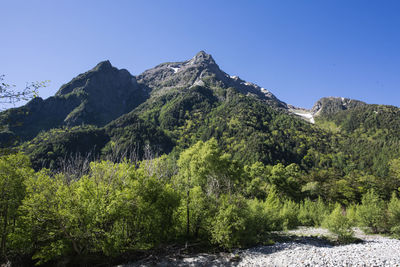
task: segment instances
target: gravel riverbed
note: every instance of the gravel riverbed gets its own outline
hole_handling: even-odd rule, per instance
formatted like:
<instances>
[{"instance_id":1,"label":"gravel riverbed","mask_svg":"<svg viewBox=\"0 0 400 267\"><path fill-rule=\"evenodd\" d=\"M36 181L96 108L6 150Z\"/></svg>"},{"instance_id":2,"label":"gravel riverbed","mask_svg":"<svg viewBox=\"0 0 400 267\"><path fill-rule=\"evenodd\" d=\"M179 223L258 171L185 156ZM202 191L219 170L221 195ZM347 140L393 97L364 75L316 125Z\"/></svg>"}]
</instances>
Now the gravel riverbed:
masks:
<instances>
[{"instance_id":1,"label":"gravel riverbed","mask_svg":"<svg viewBox=\"0 0 400 267\"><path fill-rule=\"evenodd\" d=\"M248 249L241 250L237 250L232 253L206 254L188 255L181 257L160 259L155 262L139 262L130 264L124 266L231 266L400 266L400 240L390 238L377 235L366 235L357 229L355 236L363 241L359 243L346 245L333 245L325 239L317 236L324 237L331 235L327 230L318 228L301 228L299 229L286 232L285 235L295 236L294 240L278 242L270 246L260 246Z\"/></svg>"}]
</instances>

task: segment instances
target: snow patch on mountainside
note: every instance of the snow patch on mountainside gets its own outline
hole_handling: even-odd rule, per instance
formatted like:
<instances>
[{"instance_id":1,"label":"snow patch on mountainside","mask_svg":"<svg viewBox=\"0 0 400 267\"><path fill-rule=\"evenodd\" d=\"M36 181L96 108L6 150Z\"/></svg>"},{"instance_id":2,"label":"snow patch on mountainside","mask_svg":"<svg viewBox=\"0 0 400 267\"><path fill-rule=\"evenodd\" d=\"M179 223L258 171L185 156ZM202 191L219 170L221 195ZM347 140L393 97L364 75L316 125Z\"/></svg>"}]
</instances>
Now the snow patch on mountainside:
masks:
<instances>
[{"instance_id":1,"label":"snow patch on mountainside","mask_svg":"<svg viewBox=\"0 0 400 267\"><path fill-rule=\"evenodd\" d=\"M171 69L175 72L173 73L177 73L180 69L179 67L170 67L170 69Z\"/></svg>"},{"instance_id":2,"label":"snow patch on mountainside","mask_svg":"<svg viewBox=\"0 0 400 267\"><path fill-rule=\"evenodd\" d=\"M314 124L315 122L313 115L310 113L296 113L295 111L294 115L295 114L302 117L307 119L308 120L312 123Z\"/></svg>"},{"instance_id":3,"label":"snow patch on mountainside","mask_svg":"<svg viewBox=\"0 0 400 267\"><path fill-rule=\"evenodd\" d=\"M313 124L315 124L315 120L313 114L309 110L297 108L291 107L293 108L289 108L289 112L290 112L298 116L299 116L305 120Z\"/></svg>"}]
</instances>

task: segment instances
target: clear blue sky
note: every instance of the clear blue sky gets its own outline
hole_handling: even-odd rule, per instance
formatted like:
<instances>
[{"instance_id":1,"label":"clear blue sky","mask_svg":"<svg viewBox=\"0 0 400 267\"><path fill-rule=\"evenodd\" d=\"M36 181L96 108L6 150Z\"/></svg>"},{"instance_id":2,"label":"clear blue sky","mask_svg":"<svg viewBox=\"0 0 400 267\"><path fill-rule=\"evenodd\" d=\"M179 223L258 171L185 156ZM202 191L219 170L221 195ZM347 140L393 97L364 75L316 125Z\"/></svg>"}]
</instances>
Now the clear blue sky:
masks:
<instances>
[{"instance_id":1,"label":"clear blue sky","mask_svg":"<svg viewBox=\"0 0 400 267\"><path fill-rule=\"evenodd\" d=\"M51 80L50 86L42 90L40 95L45 98L55 93L61 85L69 81L78 74L89 70L102 60L109 59L113 65L119 68L125 68L135 75L162 62L189 59L202 49L211 54L222 69L229 74L238 76L268 89L283 101L298 106L309 108L322 96L340 96L358 99L371 103L400 105L400 1L373 0L367 1L363 0L269 1L265 0L239 1L208 0L204 1L165 0L121 1L66 1L42 0L38 1L0 0L1 16L0 74L5 74L8 81L21 87L28 81Z\"/></svg>"}]
</instances>

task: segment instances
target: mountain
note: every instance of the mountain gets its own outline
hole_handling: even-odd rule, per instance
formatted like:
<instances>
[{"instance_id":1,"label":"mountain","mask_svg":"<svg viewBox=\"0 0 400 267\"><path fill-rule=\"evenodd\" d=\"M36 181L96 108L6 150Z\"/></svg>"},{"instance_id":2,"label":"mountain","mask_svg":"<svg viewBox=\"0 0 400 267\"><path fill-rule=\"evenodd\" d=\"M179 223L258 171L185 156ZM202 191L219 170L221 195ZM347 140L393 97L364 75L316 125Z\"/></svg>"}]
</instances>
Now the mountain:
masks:
<instances>
[{"instance_id":1,"label":"mountain","mask_svg":"<svg viewBox=\"0 0 400 267\"><path fill-rule=\"evenodd\" d=\"M366 103L361 101L340 97L326 97L322 98L316 102L311 110L311 113L315 116L321 115L325 116L329 115L333 115L343 110L347 110L366 105Z\"/></svg>"},{"instance_id":2,"label":"mountain","mask_svg":"<svg viewBox=\"0 0 400 267\"><path fill-rule=\"evenodd\" d=\"M311 110L309 110L302 108L296 107L292 105L287 105L288 111L311 123L315 124L315 119L319 117L327 117L334 116L341 111L345 110L349 110L355 108L359 106L367 105L366 103L361 101L342 97L325 97L320 99L316 102Z\"/></svg>"},{"instance_id":3,"label":"mountain","mask_svg":"<svg viewBox=\"0 0 400 267\"><path fill-rule=\"evenodd\" d=\"M14 136L23 141L31 139L36 136L39 132L63 126L75 126L85 124L103 126L125 113L130 111L144 101L148 97L148 93L144 88L139 86L135 77L130 74L127 70L120 70L112 66L108 60L100 63L91 70L85 73L79 75L68 83L62 86L54 96L44 100L38 96L22 107L10 109L4 112L0 113L0 124L4 131L0 135L0 140L3 144L12 140L11 137Z\"/></svg>"},{"instance_id":4,"label":"mountain","mask_svg":"<svg viewBox=\"0 0 400 267\"><path fill-rule=\"evenodd\" d=\"M268 131L267 120L279 115L292 119L287 113L287 104L275 97L271 92L252 83L244 81L236 76L230 76L221 70L211 55L201 51L192 58L186 61L161 64L135 77L125 70L117 70L107 61L101 62L93 69L76 77L60 88L56 95L45 100L38 98L19 108L9 110L0 114L0 125L3 130L0 134L1 146L8 146L11 140L31 155L37 167L46 166L69 153L93 153L107 155L116 149L134 151L141 157L147 144L157 153L169 153L173 150L177 151L191 144L197 140L226 135L231 136L229 141L221 141L232 147L232 152L238 155L246 149L251 159L258 157L271 163L280 151L265 153L269 146L265 145L258 147L258 140L249 150L239 143L249 138L255 138L252 134L263 140L269 136L262 131ZM97 136L83 146L75 144L80 143L78 136L91 136ZM253 114L252 109L259 109L261 113L255 115L256 121L250 124L246 121ZM294 158L288 151L278 157L284 162L287 153L287 158ZM237 114L245 112L244 117L237 122ZM247 129L247 136L245 131L238 131L239 128ZM242 136L236 139L237 134ZM231 117L231 121L226 120Z\"/></svg>"},{"instance_id":5,"label":"mountain","mask_svg":"<svg viewBox=\"0 0 400 267\"><path fill-rule=\"evenodd\" d=\"M278 99L268 90L234 76L230 76L221 70L211 55L201 51L187 61L163 63L136 76L131 75L127 70L119 70L106 61L100 63L90 71L79 75L60 88L56 95L47 99L36 98L22 107L0 112L0 143L3 147L12 145L29 155L35 168L48 167L58 169L60 162L68 156L78 153L99 158L111 158L115 160L124 156L139 159L147 157L150 151L154 155L168 154L173 157L200 140L204 141L215 138L220 146L236 160L245 164L252 164L258 161L268 164L297 164L304 170L334 168L340 177L358 170L383 177L389 172L388 161L400 155L399 143L400 129L399 109L395 107L369 104L352 99L327 97L318 100L311 110L294 107Z\"/></svg>"},{"instance_id":6,"label":"mountain","mask_svg":"<svg viewBox=\"0 0 400 267\"><path fill-rule=\"evenodd\" d=\"M108 60L100 63L93 69L85 73L78 76L68 83L62 86L56 94L56 97L67 97L70 95L75 95L81 99L80 105L73 109L64 120L64 123L69 126L85 124L91 124L99 126L103 126L121 115L130 111L148 98L148 93L145 88L138 85L136 78L130 74L127 70L123 69L120 70L112 66Z\"/></svg>"},{"instance_id":7,"label":"mountain","mask_svg":"<svg viewBox=\"0 0 400 267\"><path fill-rule=\"evenodd\" d=\"M127 70L114 68L109 61L101 62L91 70L79 75L68 83L62 86L54 96L44 100L39 97L34 99L22 107L11 109L0 114L0 124L2 131L0 135L0 142L3 146L10 143L16 137L22 141L30 140L41 131L46 131L50 129L64 126L93 125L101 127L122 115L129 112L142 103L150 96L162 95L174 89L186 89L197 85L202 86L224 88L232 87L245 95L253 95L276 107L286 107L285 103L279 100L267 90L256 85L242 80L237 77L231 77L222 71L215 62L211 55L201 51L191 59L183 62L165 63L148 70L136 77L131 75Z\"/></svg>"},{"instance_id":8,"label":"mountain","mask_svg":"<svg viewBox=\"0 0 400 267\"><path fill-rule=\"evenodd\" d=\"M394 220L400 201L396 196L400 189L400 109L394 106L374 105L346 98L322 98L309 110L292 106L278 99L268 90L224 73L209 54L202 51L186 61L161 64L136 76L114 67L107 61L101 62L93 69L76 77L48 99L34 99L24 106L0 113L0 143L5 149L0 150L0 176L3 182L2 204L7 212L2 226L7 247L3 244L3 257L11 262L15 259L34 259L25 265L64 265L68 266L105 264L116 265L130 259L149 255L172 244L178 248L193 242L192 249L217 246L226 249L260 244L271 238L270 232L300 226L320 226L322 222L332 219L343 225L343 219L357 221L357 227L371 226L371 230L397 235L400 222ZM348 216L339 218L346 206ZM373 215L363 219L367 213Z\"/></svg>"},{"instance_id":9,"label":"mountain","mask_svg":"<svg viewBox=\"0 0 400 267\"><path fill-rule=\"evenodd\" d=\"M186 61L180 62L164 63L159 65L152 69L146 71L137 77L138 83L151 89L152 94L162 94L172 89L181 88L189 88L196 85L201 86L225 88L225 89L230 87L234 88L241 93L247 95L254 95L274 106L281 107L286 107L286 104L275 97L271 92L252 83L241 80L238 76L230 76L221 70L212 57L212 56L200 50L192 59Z\"/></svg>"},{"instance_id":10,"label":"mountain","mask_svg":"<svg viewBox=\"0 0 400 267\"><path fill-rule=\"evenodd\" d=\"M0 145L5 146L16 142L29 140L36 136L39 132L64 126L93 125L101 127L122 115L132 110L151 96L161 95L174 89L186 89L197 85L210 87L227 88L232 87L244 94L256 96L271 105L285 108L286 104L278 99L269 91L254 84L244 81L237 77L231 77L221 70L210 55L201 50L191 59L183 62L165 63L148 70L136 77L131 75L127 70L114 68L109 61L101 62L91 70L79 75L68 83L62 86L54 96L44 100L38 97L21 107L8 110L0 114Z\"/></svg>"}]
</instances>

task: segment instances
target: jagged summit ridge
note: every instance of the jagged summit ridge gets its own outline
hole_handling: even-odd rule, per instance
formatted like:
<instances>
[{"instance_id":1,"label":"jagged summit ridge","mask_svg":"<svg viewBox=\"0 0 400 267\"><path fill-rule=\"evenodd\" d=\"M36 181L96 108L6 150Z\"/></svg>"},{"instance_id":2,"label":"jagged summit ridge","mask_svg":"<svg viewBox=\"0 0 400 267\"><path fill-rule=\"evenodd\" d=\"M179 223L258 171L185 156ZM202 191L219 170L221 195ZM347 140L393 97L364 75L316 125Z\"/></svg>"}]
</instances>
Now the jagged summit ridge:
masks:
<instances>
[{"instance_id":1,"label":"jagged summit ridge","mask_svg":"<svg viewBox=\"0 0 400 267\"><path fill-rule=\"evenodd\" d=\"M24 140L28 140L41 131L46 131L50 129L65 126L93 125L101 127L107 124L121 116L130 112L150 98L167 92L172 89L184 91L197 86L205 87L211 91L216 90L220 92L226 89L231 88L244 95L255 97L274 107L287 108L286 104L275 97L271 92L257 85L243 80L236 76L231 76L221 70L212 56L204 51L201 51L186 61L164 63L146 71L136 77L130 74L127 70L114 67L109 60L102 61L88 71L77 76L60 88L55 95L44 100L40 98L35 99L23 106L5 114L0 124L4 124L9 131ZM11 125L9 121L19 114L25 114L19 119L20 125ZM221 93L219 100L223 101L224 97Z\"/></svg>"},{"instance_id":2,"label":"jagged summit ridge","mask_svg":"<svg viewBox=\"0 0 400 267\"><path fill-rule=\"evenodd\" d=\"M315 123L315 117L334 114L343 110L351 109L363 105L367 105L366 103L361 101L343 97L324 97L319 99L310 110L293 106L294 105L288 105L288 111L312 123Z\"/></svg>"},{"instance_id":3,"label":"jagged summit ridge","mask_svg":"<svg viewBox=\"0 0 400 267\"><path fill-rule=\"evenodd\" d=\"M95 80L103 80L103 82L108 83L113 82L121 84L127 80L129 80L133 83L136 83L136 78L130 74L127 70L123 69L118 69L111 65L110 60L106 60L99 63L92 69L84 73L80 74L69 82L60 87L60 88L55 95L57 96L64 95L71 93L74 89L85 87L87 83L92 82ZM115 81L110 81L111 78Z\"/></svg>"},{"instance_id":4,"label":"jagged summit ridge","mask_svg":"<svg viewBox=\"0 0 400 267\"><path fill-rule=\"evenodd\" d=\"M105 60L100 62L92 69L95 71L102 71L113 68L113 67L109 60Z\"/></svg>"},{"instance_id":5,"label":"jagged summit ridge","mask_svg":"<svg viewBox=\"0 0 400 267\"><path fill-rule=\"evenodd\" d=\"M7 122L9 119L4 119L0 124L6 122L8 130L21 137L22 140L32 138L41 131L64 126L76 126L84 124L89 124L99 126L103 126L122 115L129 112L147 99L148 95L146 91L138 85L136 78L124 69L117 69L107 60L99 63L92 69L79 75L61 87L55 95L44 100L41 98L34 99L23 106L9 111L5 118L14 118L20 114L26 114L18 119L21 123L17 125Z\"/></svg>"},{"instance_id":6,"label":"jagged summit ridge","mask_svg":"<svg viewBox=\"0 0 400 267\"><path fill-rule=\"evenodd\" d=\"M153 91L166 90L173 88L186 88L195 85L203 85L202 78L206 76L216 76L217 79L223 79L224 75L215 62L212 56L203 51L200 51L192 58L188 60L180 62L171 62L163 63L151 69L145 71L137 77L138 81L148 87Z\"/></svg>"},{"instance_id":7,"label":"jagged summit ridge","mask_svg":"<svg viewBox=\"0 0 400 267\"><path fill-rule=\"evenodd\" d=\"M320 99L316 102L311 110L311 113L315 116L333 114L343 110L351 109L357 107L357 106L366 105L366 103L361 101L343 97L325 97Z\"/></svg>"},{"instance_id":8,"label":"jagged summit ridge","mask_svg":"<svg viewBox=\"0 0 400 267\"><path fill-rule=\"evenodd\" d=\"M191 65L196 64L201 64L216 65L216 63L211 54L207 54L206 52L202 50L203 51L198 52L194 57L187 62L187 64Z\"/></svg>"},{"instance_id":9,"label":"jagged summit ridge","mask_svg":"<svg viewBox=\"0 0 400 267\"><path fill-rule=\"evenodd\" d=\"M246 95L253 95L269 102L271 105L286 108L286 104L275 97L270 91L255 84L242 80L236 76L231 76L221 70L211 55L206 53L205 51L200 51L192 58L188 60L180 62L170 62L161 64L140 74L137 78L139 83L149 87L153 93L162 93L175 88L187 88L198 85L201 86L207 85L213 87L227 88L232 87Z\"/></svg>"},{"instance_id":10,"label":"jagged summit ridge","mask_svg":"<svg viewBox=\"0 0 400 267\"><path fill-rule=\"evenodd\" d=\"M62 86L55 96L59 96L73 94L80 99L80 105L73 110L64 120L65 124L70 125L79 125L83 123L87 124L104 125L116 118L130 111L144 100L146 94L138 84L136 78L130 74L126 69L118 69L112 66L110 61L106 60L99 63L92 69L84 73L79 75L68 83Z\"/></svg>"}]
</instances>

